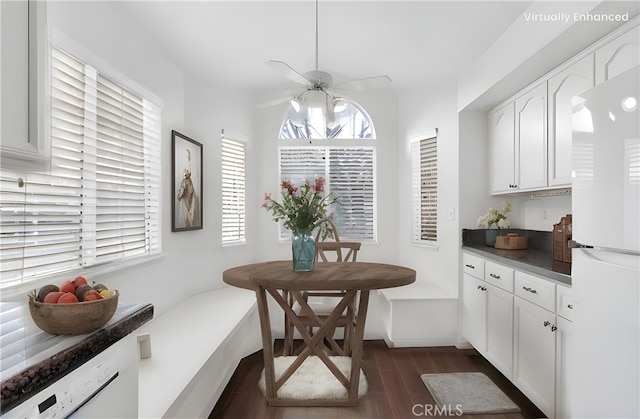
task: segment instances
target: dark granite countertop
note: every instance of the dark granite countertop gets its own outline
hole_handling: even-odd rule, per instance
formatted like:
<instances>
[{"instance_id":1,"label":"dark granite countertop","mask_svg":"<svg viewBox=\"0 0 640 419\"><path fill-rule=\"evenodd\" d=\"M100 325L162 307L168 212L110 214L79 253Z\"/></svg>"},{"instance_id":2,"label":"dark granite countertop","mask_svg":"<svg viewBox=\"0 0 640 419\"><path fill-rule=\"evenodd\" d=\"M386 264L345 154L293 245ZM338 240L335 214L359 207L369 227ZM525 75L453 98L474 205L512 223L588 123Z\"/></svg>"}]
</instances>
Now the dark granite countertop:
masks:
<instances>
[{"instance_id":1,"label":"dark granite countertop","mask_svg":"<svg viewBox=\"0 0 640 419\"><path fill-rule=\"evenodd\" d=\"M515 232L528 237L528 249L522 250L512 250L496 249L485 244L485 230L466 230L462 230L463 241L463 249L519 270L543 276L571 286L571 264L553 260L551 247L552 233L538 231L510 229L509 232Z\"/></svg>"},{"instance_id":2,"label":"dark granite countertop","mask_svg":"<svg viewBox=\"0 0 640 419\"><path fill-rule=\"evenodd\" d=\"M0 413L3 414L44 389L76 369L153 318L153 304L120 303L112 319L103 327L93 333L73 336L62 336L48 334L34 327L28 310L23 303L5 303L0 303L3 320L3 336L9 333L15 334L15 338L2 340L2 362L0 370L1 383L0 388L1 394ZM14 330L4 330L11 326Z\"/></svg>"}]
</instances>

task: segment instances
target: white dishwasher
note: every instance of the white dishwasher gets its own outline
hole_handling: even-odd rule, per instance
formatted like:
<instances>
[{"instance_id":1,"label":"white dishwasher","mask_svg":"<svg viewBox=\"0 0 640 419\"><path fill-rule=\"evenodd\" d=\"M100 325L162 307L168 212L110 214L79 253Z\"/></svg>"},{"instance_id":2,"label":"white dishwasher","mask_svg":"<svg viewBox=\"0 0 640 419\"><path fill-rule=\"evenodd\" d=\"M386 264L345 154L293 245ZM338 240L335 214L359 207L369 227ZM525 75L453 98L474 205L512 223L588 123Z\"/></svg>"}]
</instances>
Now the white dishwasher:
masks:
<instances>
[{"instance_id":1,"label":"white dishwasher","mask_svg":"<svg viewBox=\"0 0 640 419\"><path fill-rule=\"evenodd\" d=\"M2 418L63 418L68 417L91 418L136 418L138 411L138 394L137 345L135 335L130 334L114 344L69 374L6 413Z\"/></svg>"},{"instance_id":2,"label":"white dishwasher","mask_svg":"<svg viewBox=\"0 0 640 419\"><path fill-rule=\"evenodd\" d=\"M115 342L67 374L29 396L10 409L3 409L1 418L64 418L68 417L89 418L138 418L138 354L136 333L128 333L123 337L113 336ZM3 375L3 381L8 377L12 376L14 371L22 370L32 364L45 363L51 360L55 361L60 356L51 354L64 354L59 350L87 338L83 336L68 337L51 335L44 333L34 334L26 333L27 346L37 355L27 354L28 359L16 363L12 368L8 368L10 357L5 358L9 352L9 346L3 346ZM117 321L137 311L140 305L131 306L119 307L111 322Z\"/></svg>"}]
</instances>

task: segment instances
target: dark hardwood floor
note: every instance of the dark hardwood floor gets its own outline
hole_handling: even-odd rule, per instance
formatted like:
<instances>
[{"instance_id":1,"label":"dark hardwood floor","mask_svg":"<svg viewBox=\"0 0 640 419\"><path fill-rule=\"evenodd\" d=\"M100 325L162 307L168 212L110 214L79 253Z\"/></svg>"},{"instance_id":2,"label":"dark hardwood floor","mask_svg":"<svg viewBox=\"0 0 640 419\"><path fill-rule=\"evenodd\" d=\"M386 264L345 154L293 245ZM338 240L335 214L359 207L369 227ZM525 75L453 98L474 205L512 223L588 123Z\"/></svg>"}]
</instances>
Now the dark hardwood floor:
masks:
<instances>
[{"instance_id":1,"label":"dark hardwood floor","mask_svg":"<svg viewBox=\"0 0 640 419\"><path fill-rule=\"evenodd\" d=\"M471 419L500 418L506 419L537 418L544 416L514 385L473 349L460 350L454 347L408 348L389 349L383 340L364 341L364 356L362 368L370 387L366 395L359 399L358 406L352 407L268 407L263 395L257 385L263 366L262 351L257 352L243 359L209 417L217 419L240 418L316 418L322 419L339 418L402 418L429 417L458 417ZM456 410L452 409L450 416L438 416L424 412L434 413L435 403L429 392L420 379L420 374L448 372L476 372L483 372L521 408L521 412L496 415L470 415L456 416ZM276 341L276 351L281 350L282 342Z\"/></svg>"}]
</instances>

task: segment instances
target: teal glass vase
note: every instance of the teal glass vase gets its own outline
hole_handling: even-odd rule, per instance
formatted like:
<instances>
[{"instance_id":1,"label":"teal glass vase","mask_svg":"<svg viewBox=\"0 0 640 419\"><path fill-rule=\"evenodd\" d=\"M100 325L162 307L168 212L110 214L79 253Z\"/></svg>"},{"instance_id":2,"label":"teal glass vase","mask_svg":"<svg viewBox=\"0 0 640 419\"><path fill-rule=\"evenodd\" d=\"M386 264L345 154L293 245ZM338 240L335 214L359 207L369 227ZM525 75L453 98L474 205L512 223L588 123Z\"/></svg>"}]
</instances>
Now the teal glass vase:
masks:
<instances>
[{"instance_id":1,"label":"teal glass vase","mask_svg":"<svg viewBox=\"0 0 640 419\"><path fill-rule=\"evenodd\" d=\"M293 266L293 270L296 272L306 272L314 270L315 255L316 251L315 241L310 230L300 229L302 230L292 231L292 244Z\"/></svg>"},{"instance_id":2,"label":"teal glass vase","mask_svg":"<svg viewBox=\"0 0 640 419\"><path fill-rule=\"evenodd\" d=\"M490 228L492 229L487 229L485 232L485 242L486 246L493 247L495 247L496 238L500 231L496 228Z\"/></svg>"}]
</instances>

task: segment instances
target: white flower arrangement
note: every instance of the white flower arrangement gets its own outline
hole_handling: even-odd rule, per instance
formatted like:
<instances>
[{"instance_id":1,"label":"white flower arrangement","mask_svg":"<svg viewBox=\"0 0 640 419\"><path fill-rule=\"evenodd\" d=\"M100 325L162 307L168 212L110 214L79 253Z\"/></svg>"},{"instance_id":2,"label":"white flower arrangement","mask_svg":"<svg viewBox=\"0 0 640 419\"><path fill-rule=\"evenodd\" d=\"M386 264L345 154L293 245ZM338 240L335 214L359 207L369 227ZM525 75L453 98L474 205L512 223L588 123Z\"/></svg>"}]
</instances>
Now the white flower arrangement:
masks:
<instances>
[{"instance_id":1,"label":"white flower arrangement","mask_svg":"<svg viewBox=\"0 0 640 419\"><path fill-rule=\"evenodd\" d=\"M512 210L512 205L508 202L504 202L502 208L502 212L492 208L489 208L488 212L477 219L477 223L479 227L491 228L491 226L495 224L498 229L504 229L509 228L510 225L509 220L506 215L508 213Z\"/></svg>"}]
</instances>

